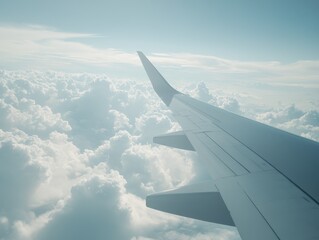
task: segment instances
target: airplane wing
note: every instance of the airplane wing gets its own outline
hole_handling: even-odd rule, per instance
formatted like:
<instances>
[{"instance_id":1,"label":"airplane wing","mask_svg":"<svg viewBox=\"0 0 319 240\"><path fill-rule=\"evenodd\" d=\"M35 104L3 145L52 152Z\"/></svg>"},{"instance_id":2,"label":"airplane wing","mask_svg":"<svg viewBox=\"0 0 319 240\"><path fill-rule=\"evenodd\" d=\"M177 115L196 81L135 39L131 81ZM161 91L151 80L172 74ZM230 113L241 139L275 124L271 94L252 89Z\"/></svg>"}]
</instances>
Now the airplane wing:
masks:
<instances>
[{"instance_id":1,"label":"airplane wing","mask_svg":"<svg viewBox=\"0 0 319 240\"><path fill-rule=\"evenodd\" d=\"M156 93L171 110L174 117L182 127L183 131L154 137L154 142L168 146L198 152L199 158L211 175L211 181L188 186L173 190L148 196L146 202L148 207L170 213L225 225L236 226L243 240L270 240L279 239L284 240L319 239L319 143L286 132L234 114L194 99L175 90L167 82L142 52L137 52Z\"/></svg>"}]
</instances>

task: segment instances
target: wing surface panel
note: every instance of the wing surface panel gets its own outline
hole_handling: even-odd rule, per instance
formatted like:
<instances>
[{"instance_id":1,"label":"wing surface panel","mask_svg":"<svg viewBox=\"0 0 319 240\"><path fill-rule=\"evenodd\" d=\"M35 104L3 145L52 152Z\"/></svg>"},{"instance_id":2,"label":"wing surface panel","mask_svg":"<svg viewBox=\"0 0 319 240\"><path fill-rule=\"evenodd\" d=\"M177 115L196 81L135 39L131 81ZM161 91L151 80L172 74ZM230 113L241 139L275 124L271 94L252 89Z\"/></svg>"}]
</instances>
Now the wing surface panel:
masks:
<instances>
[{"instance_id":1,"label":"wing surface panel","mask_svg":"<svg viewBox=\"0 0 319 240\"><path fill-rule=\"evenodd\" d=\"M242 189L239 185L235 178L227 178L220 182L217 186L229 210L237 228L242 238L246 240L275 240L280 239L275 232L271 227L267 221L256 207L253 202L249 197Z\"/></svg>"},{"instance_id":2,"label":"wing surface panel","mask_svg":"<svg viewBox=\"0 0 319 240\"><path fill-rule=\"evenodd\" d=\"M319 143L295 135L266 125L237 115L191 98L181 94L177 94L172 101L172 110L174 111L174 102L179 102L176 106L184 105L194 110L199 114L208 118L223 131L227 133L247 148L262 158L268 164L272 166L300 188L304 190L314 200L319 204L319 176L318 172L319 166Z\"/></svg>"},{"instance_id":3,"label":"wing surface panel","mask_svg":"<svg viewBox=\"0 0 319 240\"><path fill-rule=\"evenodd\" d=\"M206 133L211 140L220 146L222 146L223 150L228 153L231 157L235 159L243 165L250 172L260 171L267 170L271 170L272 168L270 165L240 142L232 137L228 134L222 131L220 132L208 132Z\"/></svg>"},{"instance_id":4,"label":"wing surface panel","mask_svg":"<svg viewBox=\"0 0 319 240\"><path fill-rule=\"evenodd\" d=\"M298 240L299 239L319 239L318 223L319 217L319 210L318 205L305 194L297 188L288 180L276 171L272 170L240 176L227 181L238 183L238 188L245 193L258 211L263 217L270 227L280 239ZM225 201L237 206L238 208L242 208L242 205L238 206L238 199L234 200L233 196L226 200L229 196L223 195L224 191L223 179L218 186ZM237 219L242 217L241 213L240 215L233 219L238 227L244 219ZM242 228L238 230L243 233L251 230ZM236 221L239 221L237 225Z\"/></svg>"},{"instance_id":5,"label":"wing surface panel","mask_svg":"<svg viewBox=\"0 0 319 240\"><path fill-rule=\"evenodd\" d=\"M241 175L249 173L248 169L244 167L241 163L237 161L223 149L213 141L207 136L207 132L202 132L204 133L196 133L196 136L202 143L204 145L210 150L212 155L216 156L217 159L222 162L236 175Z\"/></svg>"},{"instance_id":6,"label":"wing surface panel","mask_svg":"<svg viewBox=\"0 0 319 240\"><path fill-rule=\"evenodd\" d=\"M206 162L217 162L216 158L231 170L236 175L240 175L246 173L273 169L269 164L248 148L239 141L226 132L215 123L209 119L207 115L197 111L195 111L189 106L177 98L174 97L170 106L173 111L180 106L183 110L183 116L176 116L177 121L178 121L183 129L188 129L185 133L193 145L196 144L191 141L196 141L205 146L209 149L208 156L201 158L202 159L207 159ZM222 168L220 168L218 176L223 176ZM191 137L189 136L190 132L197 133ZM215 179L216 177L215 172L210 176ZM206 166L208 170L213 163L209 163L209 166ZM193 122L189 117L191 114L193 117ZM202 123L205 123L204 128L202 128ZM200 119L197 123L194 119ZM197 151L199 155L201 155L201 151ZM223 155L222 154L220 150L223 150ZM219 159L218 156L222 156Z\"/></svg>"},{"instance_id":7,"label":"wing surface panel","mask_svg":"<svg viewBox=\"0 0 319 240\"><path fill-rule=\"evenodd\" d=\"M200 153L199 156L200 160L202 161L206 168L212 179L217 179L225 177L236 176L235 171L228 166L225 162L221 160L213 153L212 153L211 149L206 146L198 137L196 133L190 132L185 132L185 133L193 146L198 153Z\"/></svg>"}]
</instances>

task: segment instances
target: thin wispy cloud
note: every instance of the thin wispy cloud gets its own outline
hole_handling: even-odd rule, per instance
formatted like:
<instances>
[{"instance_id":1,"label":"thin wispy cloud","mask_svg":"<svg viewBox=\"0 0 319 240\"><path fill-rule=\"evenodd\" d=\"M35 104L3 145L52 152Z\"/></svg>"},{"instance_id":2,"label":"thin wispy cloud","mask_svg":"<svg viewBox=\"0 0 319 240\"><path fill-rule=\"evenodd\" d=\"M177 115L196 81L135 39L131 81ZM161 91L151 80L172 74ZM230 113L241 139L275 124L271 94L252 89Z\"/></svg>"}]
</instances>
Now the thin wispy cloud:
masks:
<instances>
[{"instance_id":1,"label":"thin wispy cloud","mask_svg":"<svg viewBox=\"0 0 319 240\"><path fill-rule=\"evenodd\" d=\"M278 61L242 61L226 59L214 56L193 54L189 53L174 53L170 54L155 54L149 58L156 62L164 65L167 67L173 67L197 69L210 73L237 74L239 78L246 76L252 81L262 81L271 84L285 85L311 87L319 88L319 61L302 60L291 63L282 63ZM255 79L249 78L252 73Z\"/></svg>"},{"instance_id":2,"label":"thin wispy cloud","mask_svg":"<svg viewBox=\"0 0 319 240\"><path fill-rule=\"evenodd\" d=\"M0 38L0 52L1 56L0 61L1 65L7 66L11 64L21 66L25 68L55 69L59 68L62 69L74 64L84 64L104 67L113 64L122 63L136 65L138 64L137 57L134 53L129 53L111 48L105 49L99 49L89 45L80 42L79 39L84 39L98 36L92 34L72 33L63 32L45 27L41 26L0 26L0 36L5 36Z\"/></svg>"},{"instance_id":3,"label":"thin wispy cloud","mask_svg":"<svg viewBox=\"0 0 319 240\"><path fill-rule=\"evenodd\" d=\"M100 37L94 34L72 33L59 31L42 26L0 26L0 35L5 37L0 38L0 54L1 52L0 64L5 67L17 65L16 66L27 68L50 69L66 69L85 65L87 70L91 67L106 67L115 66L119 68L121 64L139 67L140 63L135 52L128 52L123 50L111 48L98 48L86 43L81 42L81 39L94 38ZM171 68L180 68L186 70L201 71L205 74L237 74L238 79L246 78L251 81L257 81L275 85L301 86L306 87L319 88L319 61L313 60L304 60L288 63L283 63L279 61L242 61L222 58L215 56L190 53L155 53L150 55L150 59L156 64Z\"/></svg>"}]
</instances>

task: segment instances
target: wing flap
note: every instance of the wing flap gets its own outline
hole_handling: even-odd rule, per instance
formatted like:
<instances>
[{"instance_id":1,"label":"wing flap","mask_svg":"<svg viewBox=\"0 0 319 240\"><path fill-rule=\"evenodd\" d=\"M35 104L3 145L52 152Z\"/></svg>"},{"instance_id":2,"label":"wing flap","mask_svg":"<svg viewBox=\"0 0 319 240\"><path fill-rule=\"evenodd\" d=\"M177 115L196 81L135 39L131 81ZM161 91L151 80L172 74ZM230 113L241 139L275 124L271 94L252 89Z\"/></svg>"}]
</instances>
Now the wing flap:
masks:
<instances>
[{"instance_id":1,"label":"wing flap","mask_svg":"<svg viewBox=\"0 0 319 240\"><path fill-rule=\"evenodd\" d=\"M188 217L196 219L225 225L234 226L234 223L230 214L220 194L216 188L213 182L205 182L205 183L193 185L174 190L164 192L151 195L148 196L146 200L146 205L151 208L173 214L181 216Z\"/></svg>"},{"instance_id":2,"label":"wing flap","mask_svg":"<svg viewBox=\"0 0 319 240\"><path fill-rule=\"evenodd\" d=\"M167 146L180 149L192 151L195 151L194 147L192 145L187 137L183 131L177 131L179 132L175 132L162 135L154 137L153 140L153 142L158 144Z\"/></svg>"}]
</instances>

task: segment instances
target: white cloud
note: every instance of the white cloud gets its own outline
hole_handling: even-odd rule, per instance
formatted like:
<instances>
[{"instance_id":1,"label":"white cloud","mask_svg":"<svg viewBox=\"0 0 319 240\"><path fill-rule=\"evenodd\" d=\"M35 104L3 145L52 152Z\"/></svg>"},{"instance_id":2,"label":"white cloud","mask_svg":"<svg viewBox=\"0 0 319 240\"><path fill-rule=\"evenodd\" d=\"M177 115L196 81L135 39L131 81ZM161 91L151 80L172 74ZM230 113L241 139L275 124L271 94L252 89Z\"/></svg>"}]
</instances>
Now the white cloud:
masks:
<instances>
[{"instance_id":1,"label":"white cloud","mask_svg":"<svg viewBox=\"0 0 319 240\"><path fill-rule=\"evenodd\" d=\"M151 111L153 112L147 112L143 115L137 118L136 119L136 128L141 134L141 141L151 143L154 136L165 133L169 131L173 128L173 124L170 118L162 113L161 111L157 112Z\"/></svg>"},{"instance_id":2,"label":"white cloud","mask_svg":"<svg viewBox=\"0 0 319 240\"><path fill-rule=\"evenodd\" d=\"M25 68L50 69L66 68L76 63L81 64L105 66L115 63L133 64L134 65L138 64L137 58L136 54L128 53L114 49L98 49L78 41L78 39L85 38L99 37L92 34L69 33L56 30L41 26L34 26L30 25L26 26L2 26L0 28L0 35L2 36L0 40L0 61L2 65L9 66L13 63Z\"/></svg>"},{"instance_id":3,"label":"white cloud","mask_svg":"<svg viewBox=\"0 0 319 240\"><path fill-rule=\"evenodd\" d=\"M173 188L180 185L186 185L191 180L194 175L193 163L187 153L161 147L153 147L150 145L143 145L139 144L137 145L133 145L124 152L121 159L122 170L124 175L128 178L128 188L134 193L139 196L145 197L148 194Z\"/></svg>"},{"instance_id":4,"label":"white cloud","mask_svg":"<svg viewBox=\"0 0 319 240\"><path fill-rule=\"evenodd\" d=\"M10 239L50 239L57 238L80 239L90 234L90 238L137 239L238 239L238 233L231 228L218 229L214 225L158 212L145 207L144 199L147 194L186 184L197 174L204 172L193 159L190 153L151 144L153 136L178 129L178 124L172 120L171 114L155 95L148 84L126 79L111 80L106 74L96 74L26 71L2 71L0 77L0 159L3 163L0 169L0 189L4 196L0 201L0 238ZM37 66L41 69L67 69L71 66L108 66L113 63L140 65L136 54L113 49L98 49L80 42L82 38L97 37L90 34L67 33L38 26L0 26L0 60L0 65L27 68ZM302 61L286 64L274 61L264 62L251 62L235 61L212 56L180 54L152 54L151 59L158 64L191 70L196 69L210 73L224 73L252 77L257 76L257 80L277 85L304 86L318 88L318 61ZM319 115L317 110L302 110L293 105L279 109L252 108L249 113L258 120L316 140L319 139ZM237 95L215 89L212 91L202 82L187 88L187 93L202 100L236 113L246 113L245 106Z\"/></svg>"},{"instance_id":5,"label":"white cloud","mask_svg":"<svg viewBox=\"0 0 319 240\"><path fill-rule=\"evenodd\" d=\"M190 53L174 53L170 54L154 54L150 59L154 62L164 64L168 67L173 67L197 69L214 73L225 73L223 74L236 73L239 77L239 74L244 74L244 76L249 77L249 74L253 74L252 76L258 78L256 80L270 83L276 85L305 86L307 85L318 88L319 86L319 73L318 69L319 65L319 61L313 60L303 60L291 63L283 63L276 61L243 61L220 58L215 56L194 54Z\"/></svg>"},{"instance_id":6,"label":"white cloud","mask_svg":"<svg viewBox=\"0 0 319 240\"><path fill-rule=\"evenodd\" d=\"M35 101L33 100L22 98L18 103L17 107L7 104L3 101L1 101L0 106L2 114L5 114L6 116L2 123L3 128L10 129L14 127L21 129L30 134L36 134L40 135L45 134L53 130L64 131L70 131L71 128L68 122L62 119L60 113L53 113L50 107L46 106L41 106L35 103Z\"/></svg>"},{"instance_id":7,"label":"white cloud","mask_svg":"<svg viewBox=\"0 0 319 240\"><path fill-rule=\"evenodd\" d=\"M255 105L253 109L243 108L241 104L238 96L218 90L210 91L204 82L201 82L191 88L192 89L186 88L185 92L198 99L237 114L256 119L256 120L293 133L317 141L319 140L319 112L315 109L307 109L303 110L297 107L293 104L274 109L265 108L264 106Z\"/></svg>"},{"instance_id":8,"label":"white cloud","mask_svg":"<svg viewBox=\"0 0 319 240\"><path fill-rule=\"evenodd\" d=\"M253 61L249 62L242 60L225 59L210 55L202 55L190 53L171 53L169 54L158 54L148 55L151 60L158 66L165 66L167 75L171 79L177 79L180 85L184 86L185 82L199 80L205 80L211 89L218 87L227 88L232 92L236 89L239 92L250 90L252 94L257 94L261 101L268 102L275 98L278 89L280 89L279 97L283 94L290 98L294 97L294 102L301 98L302 102L311 98L313 102L318 100L316 92L319 87L319 61L315 60L302 60L290 63L286 63L275 61ZM266 94L267 89L270 93Z\"/></svg>"},{"instance_id":9,"label":"white cloud","mask_svg":"<svg viewBox=\"0 0 319 240\"><path fill-rule=\"evenodd\" d=\"M262 113L256 114L256 118L257 120L282 129L307 138L317 141L319 141L319 112L316 110L304 110L298 109L294 104L285 108L276 109Z\"/></svg>"},{"instance_id":10,"label":"white cloud","mask_svg":"<svg viewBox=\"0 0 319 240\"><path fill-rule=\"evenodd\" d=\"M22 143L20 143L22 137L25 137L25 134L19 132L13 137L14 133L6 132L0 130L0 160L1 164L0 173L0 190L1 194L0 203L0 220L1 218L0 229L4 230L0 232L0 237L4 239L10 238L15 235L13 230L15 223L19 220L29 221L33 218L33 214L30 208L32 204L32 199L35 192L41 181L45 181L45 168L32 159L32 150Z\"/></svg>"},{"instance_id":11,"label":"white cloud","mask_svg":"<svg viewBox=\"0 0 319 240\"><path fill-rule=\"evenodd\" d=\"M80 40L101 37L93 34L89 34L64 32L46 27L29 25L23 26L18 26L0 25L0 38L0 64L10 69L40 69L65 70L70 71L87 69L105 69L105 67L114 67L118 70L126 71L128 66L137 67L141 66L136 53L110 48L97 48ZM180 76L186 78L188 73L193 73L199 70L202 75L209 74L210 78L216 77L230 81L240 81L277 86L284 86L310 88L319 88L319 60L301 60L290 63L284 63L277 61L244 61L228 59L216 56L191 53L154 53L148 55L152 61L158 65L164 65L166 67L183 69L186 74Z\"/></svg>"},{"instance_id":12,"label":"white cloud","mask_svg":"<svg viewBox=\"0 0 319 240\"><path fill-rule=\"evenodd\" d=\"M132 232L130 228L130 212L122 202L123 195L125 191L125 179L117 172L111 171L107 173L91 175L89 179L73 187L70 198L62 209L58 212L54 214L49 222L38 234L37 239L105 239L106 237L112 239L130 239Z\"/></svg>"},{"instance_id":13,"label":"white cloud","mask_svg":"<svg viewBox=\"0 0 319 240\"><path fill-rule=\"evenodd\" d=\"M47 239L69 235L69 239L78 235L84 236L81 226L98 239L100 235L125 239L238 239L238 234L231 228L218 230L211 224L174 216L146 208L144 199L147 194L187 184L196 174L204 172L193 159L190 153L151 144L151 138L155 135L178 129L178 125L171 119L171 114L153 93L149 86L132 80L121 80L113 81L104 74L71 74L52 72L1 71L0 92L1 155L6 167L0 169L0 177L6 178L0 186L0 190L6 193L6 197L0 199L0 225L1 237L7 239ZM251 109L256 119L313 139L318 139L318 110L303 110L293 105L280 109ZM187 88L188 93L200 99L231 111L245 113L245 106L241 104L237 95L217 90L211 91L204 82ZM9 189L21 189L17 193Z\"/></svg>"},{"instance_id":14,"label":"white cloud","mask_svg":"<svg viewBox=\"0 0 319 240\"><path fill-rule=\"evenodd\" d=\"M187 93L193 97L204 102L208 103L226 110L237 114L241 114L242 112L241 113L240 105L238 101L235 97L225 93L216 91L212 92L210 91L204 82L199 82L194 88L190 89L185 88L185 93Z\"/></svg>"},{"instance_id":15,"label":"white cloud","mask_svg":"<svg viewBox=\"0 0 319 240\"><path fill-rule=\"evenodd\" d=\"M76 236L84 236L89 233L97 239L102 236L125 239L138 238L165 238L167 231L179 232L178 227L183 226L188 227L193 221L159 212L146 208L144 199L146 194L186 184L190 181L194 173L194 165L188 153L151 145L151 136L176 129L177 125L168 117L171 115L151 92L149 87L131 80L112 81L104 74L70 74L51 72L37 72L1 71L0 89L1 93L0 102L1 144L0 153L3 166L0 170L0 177L5 179L0 186L0 190L6 194L0 201L0 223L1 237L7 239L50 239L56 237L69 236L69 240ZM213 234L209 228L203 228L201 223L197 222L195 226L202 230L202 234ZM81 231L83 228L87 233Z\"/></svg>"},{"instance_id":16,"label":"white cloud","mask_svg":"<svg viewBox=\"0 0 319 240\"><path fill-rule=\"evenodd\" d=\"M114 116L114 129L117 131L121 129L130 129L132 126L129 119L125 114L120 112L116 110L110 109L112 110L108 110L110 111L108 112Z\"/></svg>"},{"instance_id":17,"label":"white cloud","mask_svg":"<svg viewBox=\"0 0 319 240\"><path fill-rule=\"evenodd\" d=\"M190 89L186 89L185 93L187 93L193 97L197 99L202 101L207 102L214 100L214 96L212 95L204 82L199 82L194 88Z\"/></svg>"}]
</instances>

